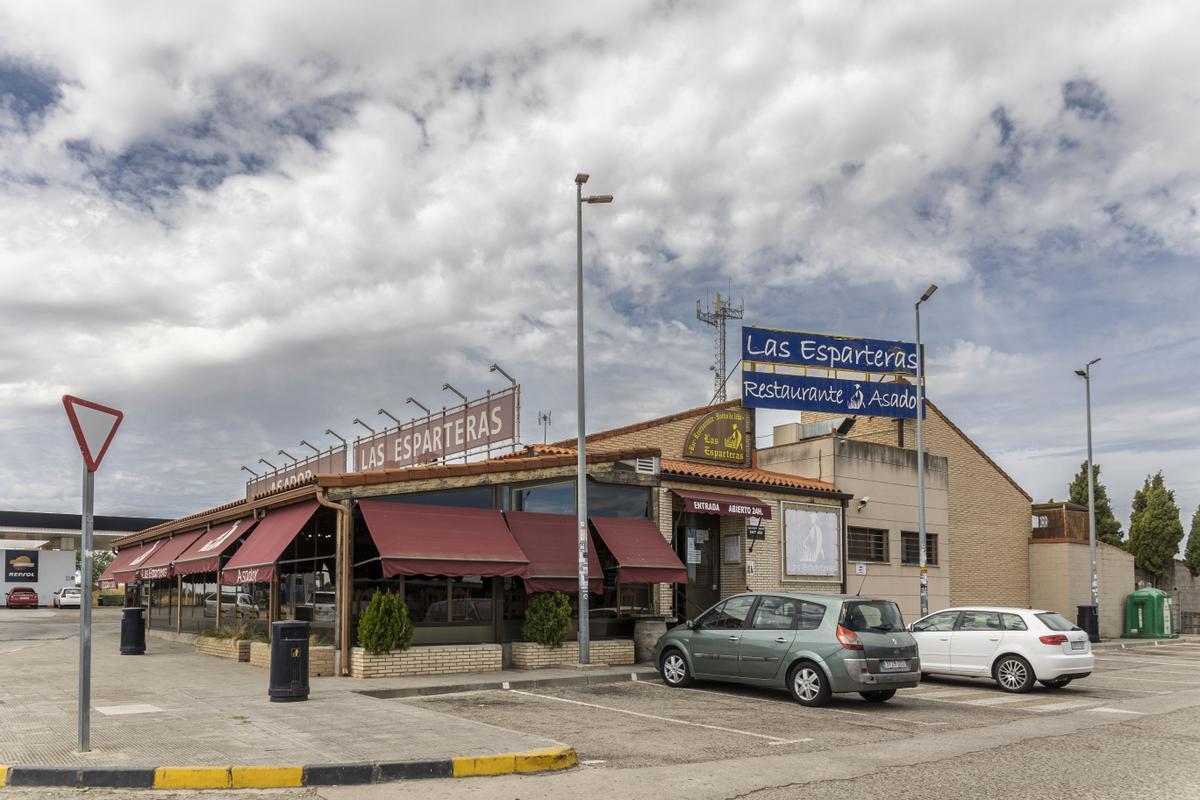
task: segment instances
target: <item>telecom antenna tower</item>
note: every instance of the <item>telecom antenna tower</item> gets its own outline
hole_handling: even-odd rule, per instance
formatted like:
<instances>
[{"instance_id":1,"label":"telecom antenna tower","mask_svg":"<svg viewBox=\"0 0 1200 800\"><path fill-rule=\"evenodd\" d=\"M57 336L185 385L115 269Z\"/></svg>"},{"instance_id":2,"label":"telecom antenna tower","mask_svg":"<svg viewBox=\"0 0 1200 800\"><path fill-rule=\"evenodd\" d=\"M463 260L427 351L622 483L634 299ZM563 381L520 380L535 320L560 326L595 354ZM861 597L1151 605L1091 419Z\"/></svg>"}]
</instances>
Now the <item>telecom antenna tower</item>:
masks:
<instances>
[{"instance_id":1,"label":"telecom antenna tower","mask_svg":"<svg viewBox=\"0 0 1200 800\"><path fill-rule=\"evenodd\" d=\"M697 320L716 328L715 341L716 360L711 368L714 373L714 402L724 402L726 398L726 319L742 319L744 312L744 298L737 308L732 307L727 298L724 301L718 292L713 308L708 311L702 310L701 301L697 300L696 313Z\"/></svg>"}]
</instances>

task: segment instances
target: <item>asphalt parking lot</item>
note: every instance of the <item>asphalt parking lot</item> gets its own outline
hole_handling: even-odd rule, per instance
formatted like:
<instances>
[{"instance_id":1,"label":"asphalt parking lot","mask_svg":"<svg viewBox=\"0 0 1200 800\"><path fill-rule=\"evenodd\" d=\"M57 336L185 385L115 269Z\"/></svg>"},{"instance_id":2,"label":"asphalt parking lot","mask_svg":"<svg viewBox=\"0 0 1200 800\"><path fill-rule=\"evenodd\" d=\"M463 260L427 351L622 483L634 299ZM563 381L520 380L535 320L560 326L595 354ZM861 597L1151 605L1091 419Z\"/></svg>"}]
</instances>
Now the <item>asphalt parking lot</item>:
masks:
<instances>
[{"instance_id":1,"label":"asphalt parking lot","mask_svg":"<svg viewBox=\"0 0 1200 800\"><path fill-rule=\"evenodd\" d=\"M1137 719L1140 701L1200 687L1200 643L1099 652L1094 675L1057 690L1038 685L1025 695L1001 692L990 680L933 678L881 705L867 703L856 695L835 696L828 708L801 708L786 693L717 683L699 683L688 689L670 689L657 679L583 687L488 691L387 701L420 704L443 713L571 743L585 765L606 769L716 761L769 754L798 753L913 737L936 732L975 729L1019 719L1082 712L1110 719Z\"/></svg>"}]
</instances>

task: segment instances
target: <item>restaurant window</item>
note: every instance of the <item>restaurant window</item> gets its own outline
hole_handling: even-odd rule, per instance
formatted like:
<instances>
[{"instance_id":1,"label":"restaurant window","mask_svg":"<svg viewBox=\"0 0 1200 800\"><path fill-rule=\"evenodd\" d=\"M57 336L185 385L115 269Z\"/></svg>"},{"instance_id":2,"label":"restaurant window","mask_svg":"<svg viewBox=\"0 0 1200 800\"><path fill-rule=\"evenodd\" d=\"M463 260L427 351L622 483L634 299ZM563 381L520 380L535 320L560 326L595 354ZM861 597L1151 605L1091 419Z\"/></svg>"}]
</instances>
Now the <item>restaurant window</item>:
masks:
<instances>
[{"instance_id":1,"label":"restaurant window","mask_svg":"<svg viewBox=\"0 0 1200 800\"><path fill-rule=\"evenodd\" d=\"M492 623L493 617L493 603L491 579L477 576L447 578L443 577L405 576L403 580L405 602L409 610L410 617L415 625L461 624L476 625Z\"/></svg>"},{"instance_id":2,"label":"restaurant window","mask_svg":"<svg viewBox=\"0 0 1200 800\"><path fill-rule=\"evenodd\" d=\"M889 561L888 544L889 531L883 529L849 527L847 533L847 552L849 561L864 562L881 562L885 563Z\"/></svg>"},{"instance_id":3,"label":"restaurant window","mask_svg":"<svg viewBox=\"0 0 1200 800\"><path fill-rule=\"evenodd\" d=\"M513 493L515 509L521 511L560 514L575 514L575 481L569 481L514 489Z\"/></svg>"},{"instance_id":4,"label":"restaurant window","mask_svg":"<svg viewBox=\"0 0 1200 800\"><path fill-rule=\"evenodd\" d=\"M397 495L379 498L388 502L471 508L490 509L495 508L493 486L476 486L467 488L439 491Z\"/></svg>"},{"instance_id":5,"label":"restaurant window","mask_svg":"<svg viewBox=\"0 0 1200 800\"><path fill-rule=\"evenodd\" d=\"M902 564L907 565L919 565L919 534L915 532L901 532ZM927 565L938 565L938 535L926 533L927 546L926 561Z\"/></svg>"}]
</instances>

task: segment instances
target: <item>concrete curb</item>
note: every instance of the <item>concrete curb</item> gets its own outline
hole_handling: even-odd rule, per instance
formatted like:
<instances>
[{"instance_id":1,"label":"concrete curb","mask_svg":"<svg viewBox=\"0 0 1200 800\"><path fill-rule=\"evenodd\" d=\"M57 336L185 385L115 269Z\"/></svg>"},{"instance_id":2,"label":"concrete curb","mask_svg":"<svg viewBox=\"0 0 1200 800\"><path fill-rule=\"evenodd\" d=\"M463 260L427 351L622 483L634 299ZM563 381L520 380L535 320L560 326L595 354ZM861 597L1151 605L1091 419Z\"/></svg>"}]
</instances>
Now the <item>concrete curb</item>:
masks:
<instances>
[{"instance_id":1,"label":"concrete curb","mask_svg":"<svg viewBox=\"0 0 1200 800\"><path fill-rule=\"evenodd\" d=\"M1096 651L1105 651L1152 647L1168 647L1178 644L1198 643L1196 637L1186 638L1182 637L1171 639L1130 639L1119 638L1106 640L1092 645L1091 650Z\"/></svg>"},{"instance_id":2,"label":"concrete curb","mask_svg":"<svg viewBox=\"0 0 1200 800\"><path fill-rule=\"evenodd\" d=\"M486 681L387 689L354 689L354 693L378 699L391 699L490 690L527 689L593 685L650 679L658 679L657 669L643 665L635 665L619 673L612 672L593 674L582 673L576 676L567 676L548 678L533 677L525 679Z\"/></svg>"},{"instance_id":3,"label":"concrete curb","mask_svg":"<svg viewBox=\"0 0 1200 800\"><path fill-rule=\"evenodd\" d=\"M566 769L577 764L577 754L571 747L555 747L532 751L411 761L308 765L174 766L151 768L97 767L0 766L0 786L96 788L215 789L280 788L332 785L356 785L414 779L469 777L544 772Z\"/></svg>"}]
</instances>

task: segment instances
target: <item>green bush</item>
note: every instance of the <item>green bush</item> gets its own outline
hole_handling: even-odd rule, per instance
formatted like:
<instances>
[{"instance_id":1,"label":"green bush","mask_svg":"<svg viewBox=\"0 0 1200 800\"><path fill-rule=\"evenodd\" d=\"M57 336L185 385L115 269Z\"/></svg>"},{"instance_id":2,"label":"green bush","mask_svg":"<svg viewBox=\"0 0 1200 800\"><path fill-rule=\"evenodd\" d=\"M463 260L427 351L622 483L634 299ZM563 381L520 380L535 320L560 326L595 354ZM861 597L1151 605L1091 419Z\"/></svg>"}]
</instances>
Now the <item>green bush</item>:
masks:
<instances>
[{"instance_id":1,"label":"green bush","mask_svg":"<svg viewBox=\"0 0 1200 800\"><path fill-rule=\"evenodd\" d=\"M201 629L198 633L199 637L234 640L245 639L256 641L267 641L265 634L251 630L248 626L238 623L226 623L216 627Z\"/></svg>"},{"instance_id":2,"label":"green bush","mask_svg":"<svg viewBox=\"0 0 1200 800\"><path fill-rule=\"evenodd\" d=\"M567 595L560 592L540 592L532 595L529 602L523 634L526 640L533 641L547 647L560 648L569 634L571 627L571 608Z\"/></svg>"},{"instance_id":3,"label":"green bush","mask_svg":"<svg viewBox=\"0 0 1200 800\"><path fill-rule=\"evenodd\" d=\"M358 627L358 644L372 654L377 654L397 650L406 650L411 644L414 632L407 608L399 594L376 591L367 607L360 616Z\"/></svg>"}]
</instances>

